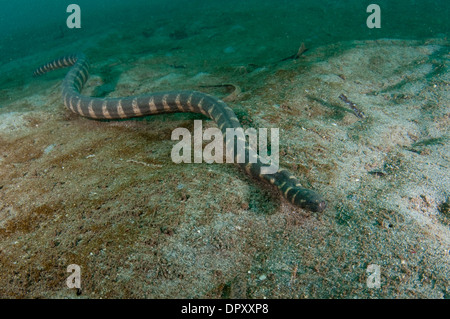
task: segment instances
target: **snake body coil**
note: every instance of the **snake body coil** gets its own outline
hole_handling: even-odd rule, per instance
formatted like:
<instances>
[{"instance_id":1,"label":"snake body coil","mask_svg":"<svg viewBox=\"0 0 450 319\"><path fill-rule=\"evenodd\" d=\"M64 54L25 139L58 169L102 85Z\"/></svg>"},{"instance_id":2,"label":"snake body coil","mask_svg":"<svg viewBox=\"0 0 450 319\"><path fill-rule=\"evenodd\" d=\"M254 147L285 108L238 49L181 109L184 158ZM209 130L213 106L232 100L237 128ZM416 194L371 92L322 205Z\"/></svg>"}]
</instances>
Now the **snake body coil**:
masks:
<instances>
[{"instance_id":1,"label":"snake body coil","mask_svg":"<svg viewBox=\"0 0 450 319\"><path fill-rule=\"evenodd\" d=\"M85 96L80 93L89 76L89 63L85 55L81 53L67 56L56 59L34 70L34 77L59 68L73 66L65 77L62 86L62 94L65 106L73 112L87 118L96 119L120 119L131 118L163 113L186 112L201 113L215 121L225 138L227 128L241 128L239 121L231 108L224 102L210 95L195 91L171 91L154 93L146 95L120 98L98 98ZM326 203L319 194L311 190L303 188L297 178L285 169L279 169L275 174L260 174L263 165L257 154L257 162L251 163L246 156L245 163L238 163L248 174L267 182L277 187L283 196L294 205L317 212L323 211L326 207ZM248 151L248 145L245 150Z\"/></svg>"}]
</instances>

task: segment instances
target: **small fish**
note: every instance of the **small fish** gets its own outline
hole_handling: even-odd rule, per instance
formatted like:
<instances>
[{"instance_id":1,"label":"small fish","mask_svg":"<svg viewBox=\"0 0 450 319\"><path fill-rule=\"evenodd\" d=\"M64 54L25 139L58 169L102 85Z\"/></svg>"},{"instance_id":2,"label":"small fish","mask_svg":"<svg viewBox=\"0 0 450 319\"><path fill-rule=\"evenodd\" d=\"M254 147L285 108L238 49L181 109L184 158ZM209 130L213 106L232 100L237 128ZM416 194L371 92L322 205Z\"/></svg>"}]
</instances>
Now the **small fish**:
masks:
<instances>
[{"instance_id":1,"label":"small fish","mask_svg":"<svg viewBox=\"0 0 450 319\"><path fill-rule=\"evenodd\" d=\"M357 117L362 119L365 118L365 114L360 110L357 108L356 104L355 104L348 99L344 94L342 94L338 97L343 101L348 105L349 105L351 109L352 109L354 113Z\"/></svg>"},{"instance_id":2,"label":"small fish","mask_svg":"<svg viewBox=\"0 0 450 319\"><path fill-rule=\"evenodd\" d=\"M303 44L302 42L301 45L296 54L292 55L281 60L278 62L281 62L289 60L296 60L308 50L305 46L304 42Z\"/></svg>"}]
</instances>

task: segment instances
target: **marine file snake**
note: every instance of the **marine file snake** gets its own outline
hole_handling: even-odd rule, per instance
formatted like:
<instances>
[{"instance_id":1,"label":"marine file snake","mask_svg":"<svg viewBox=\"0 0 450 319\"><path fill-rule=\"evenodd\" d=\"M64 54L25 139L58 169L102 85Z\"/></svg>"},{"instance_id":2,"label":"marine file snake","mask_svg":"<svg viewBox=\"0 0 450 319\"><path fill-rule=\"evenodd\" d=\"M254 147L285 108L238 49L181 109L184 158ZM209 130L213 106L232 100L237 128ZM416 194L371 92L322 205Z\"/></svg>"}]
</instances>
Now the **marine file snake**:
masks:
<instances>
[{"instance_id":1,"label":"marine file snake","mask_svg":"<svg viewBox=\"0 0 450 319\"><path fill-rule=\"evenodd\" d=\"M34 77L56 69L73 66L65 77L62 86L62 94L65 106L73 112L87 118L96 119L126 119L163 113L186 112L200 113L214 120L220 129L225 140L226 128L241 128L239 121L231 108L221 100L213 96L197 91L172 91L151 93L146 95L117 98L100 98L85 96L80 93L89 76L89 62L84 54L80 53L58 58L34 70ZM263 164L258 154L256 162L250 162L246 155L244 163L238 163L248 174L275 186L288 201L297 206L316 212L322 212L326 207L326 203L320 195L313 191L302 187L298 179L288 171L280 168L275 174L260 174ZM233 153L236 159L237 152ZM248 145L245 150L248 151Z\"/></svg>"}]
</instances>

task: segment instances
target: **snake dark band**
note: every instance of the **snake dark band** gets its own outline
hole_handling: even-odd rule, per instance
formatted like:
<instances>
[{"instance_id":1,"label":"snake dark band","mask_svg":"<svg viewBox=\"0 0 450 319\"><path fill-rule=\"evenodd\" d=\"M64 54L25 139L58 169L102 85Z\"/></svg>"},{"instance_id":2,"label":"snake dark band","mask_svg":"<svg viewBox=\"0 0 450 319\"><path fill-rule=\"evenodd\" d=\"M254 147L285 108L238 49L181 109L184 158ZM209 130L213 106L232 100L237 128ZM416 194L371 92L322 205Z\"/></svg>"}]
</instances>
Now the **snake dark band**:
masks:
<instances>
[{"instance_id":1,"label":"snake dark band","mask_svg":"<svg viewBox=\"0 0 450 319\"><path fill-rule=\"evenodd\" d=\"M84 54L80 53L59 58L38 68L34 72L35 77L56 69L73 66L65 77L62 86L62 94L65 106L73 112L87 118L96 119L126 119L163 113L184 112L200 113L214 120L222 132L225 140L227 128L241 128L239 121L231 108L221 100L213 96L198 91L172 91L152 93L147 95L135 96L120 98L98 98L85 96L80 93L89 76L89 62ZM274 174L261 174L261 167L265 166L257 154L257 162L250 162L247 155L244 163L238 163L248 174L275 186L288 201L295 205L312 211L321 212L326 208L326 203L321 196L314 191L302 187L300 181L286 169L280 169ZM248 153L249 147L245 146Z\"/></svg>"}]
</instances>

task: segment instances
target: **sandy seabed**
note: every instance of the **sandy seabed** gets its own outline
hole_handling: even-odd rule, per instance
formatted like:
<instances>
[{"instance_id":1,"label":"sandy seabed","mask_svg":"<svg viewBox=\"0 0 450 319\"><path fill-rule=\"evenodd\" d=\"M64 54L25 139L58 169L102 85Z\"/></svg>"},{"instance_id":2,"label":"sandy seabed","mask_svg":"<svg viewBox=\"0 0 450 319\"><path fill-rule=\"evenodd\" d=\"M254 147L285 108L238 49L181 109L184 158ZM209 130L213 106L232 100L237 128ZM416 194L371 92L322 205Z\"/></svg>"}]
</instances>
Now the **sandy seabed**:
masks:
<instances>
[{"instance_id":1,"label":"sandy seabed","mask_svg":"<svg viewBox=\"0 0 450 319\"><path fill-rule=\"evenodd\" d=\"M136 120L101 122L82 118L65 109L59 91L65 71L56 71L35 80L25 76L0 90L0 296L11 298L336 298L450 298L450 192L450 100L449 45L447 39L354 41L314 47L295 60L280 61L297 51L298 47L279 47L279 52L269 53L263 45L254 51L256 60L228 58L238 54L248 57L234 36L247 28L237 24L226 29L203 29L195 34L147 27L133 38L115 31L87 39L86 52L92 62L91 75L83 93L98 96L119 97L171 89L201 89L221 97L228 93L220 88L200 88L207 85L232 83L243 90L230 104L245 127L280 128L280 163L298 176L306 186L322 193L329 205L324 213L313 213L294 207L271 188L247 176L233 164L175 164L170 160L172 130L180 126L193 130L193 119L204 119L203 128L215 127L215 123L199 115L185 114L159 115ZM80 46L78 42L18 60L22 73ZM82 291L66 288L67 265L81 265ZM380 287L368 287L370 265L380 266ZM366 116L359 119L338 96L344 93ZM17 66L5 65L6 72L19 72ZM199 51L207 39L211 49ZM123 46L136 49L127 53Z\"/></svg>"}]
</instances>

